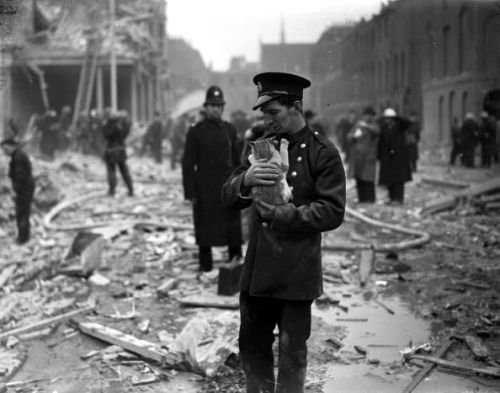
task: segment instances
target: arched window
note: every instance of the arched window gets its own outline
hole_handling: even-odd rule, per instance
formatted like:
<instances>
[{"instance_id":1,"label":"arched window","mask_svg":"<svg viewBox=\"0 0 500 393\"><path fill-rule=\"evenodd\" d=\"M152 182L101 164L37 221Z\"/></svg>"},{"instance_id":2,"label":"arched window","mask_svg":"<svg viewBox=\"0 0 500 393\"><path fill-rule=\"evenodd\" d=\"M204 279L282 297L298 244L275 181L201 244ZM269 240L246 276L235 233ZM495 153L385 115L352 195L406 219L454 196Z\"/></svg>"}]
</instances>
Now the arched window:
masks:
<instances>
[{"instance_id":1,"label":"arched window","mask_svg":"<svg viewBox=\"0 0 500 393\"><path fill-rule=\"evenodd\" d=\"M429 79L433 79L435 75L434 74L434 56L435 44L435 40L431 25L429 23L426 28L427 40L428 44L427 45L428 59L429 69L428 67L429 73Z\"/></svg>"},{"instance_id":2,"label":"arched window","mask_svg":"<svg viewBox=\"0 0 500 393\"><path fill-rule=\"evenodd\" d=\"M461 120L463 120L464 119L468 109L468 93L469 92L465 91L462 96Z\"/></svg>"},{"instance_id":3,"label":"arched window","mask_svg":"<svg viewBox=\"0 0 500 393\"><path fill-rule=\"evenodd\" d=\"M442 51L443 61L442 65L443 69L443 76L447 76L449 73L448 65L449 65L448 59L449 55L449 44L450 30L450 26L445 26L443 29L443 53Z\"/></svg>"},{"instance_id":4,"label":"arched window","mask_svg":"<svg viewBox=\"0 0 500 393\"><path fill-rule=\"evenodd\" d=\"M460 73L464 71L464 67L465 45L464 41L466 36L466 9L462 8L459 13L458 34L458 72Z\"/></svg>"},{"instance_id":5,"label":"arched window","mask_svg":"<svg viewBox=\"0 0 500 393\"><path fill-rule=\"evenodd\" d=\"M455 107L454 109L455 103L455 92L453 91L451 91L449 95L448 108L448 125L451 127L452 122L454 117L455 117L454 112L455 114Z\"/></svg>"},{"instance_id":6,"label":"arched window","mask_svg":"<svg viewBox=\"0 0 500 393\"><path fill-rule=\"evenodd\" d=\"M438 122L438 141L442 143L444 131L444 98L442 95L439 99L439 112L438 117L439 115Z\"/></svg>"},{"instance_id":7,"label":"arched window","mask_svg":"<svg viewBox=\"0 0 500 393\"><path fill-rule=\"evenodd\" d=\"M498 78L500 77L500 42L499 38L500 30L500 16L496 15L487 20L485 30L484 44L485 54L485 69L488 76Z\"/></svg>"},{"instance_id":8,"label":"arched window","mask_svg":"<svg viewBox=\"0 0 500 393\"><path fill-rule=\"evenodd\" d=\"M400 67L401 69L401 85L403 88L406 84L406 59L405 52L402 52L401 55Z\"/></svg>"}]
</instances>

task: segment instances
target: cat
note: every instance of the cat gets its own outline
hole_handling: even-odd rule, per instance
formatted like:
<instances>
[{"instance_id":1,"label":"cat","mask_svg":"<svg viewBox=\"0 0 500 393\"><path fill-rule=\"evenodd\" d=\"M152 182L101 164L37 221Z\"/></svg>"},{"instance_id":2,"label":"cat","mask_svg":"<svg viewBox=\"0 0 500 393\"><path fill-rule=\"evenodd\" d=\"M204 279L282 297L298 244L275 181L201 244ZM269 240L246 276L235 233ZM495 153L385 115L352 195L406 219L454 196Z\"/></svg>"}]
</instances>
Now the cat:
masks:
<instances>
[{"instance_id":1,"label":"cat","mask_svg":"<svg viewBox=\"0 0 500 393\"><path fill-rule=\"evenodd\" d=\"M283 138L280 143L280 150L278 151L275 146L276 141L274 137L257 140L250 143L252 154L249 159L251 163L255 160L264 159L271 163L276 163L281 170L279 178L273 186L256 186L252 188L253 199L256 201L263 201L272 205L282 205L288 203L292 198L292 191L286 180L286 176L289 169L288 150L289 141Z\"/></svg>"}]
</instances>

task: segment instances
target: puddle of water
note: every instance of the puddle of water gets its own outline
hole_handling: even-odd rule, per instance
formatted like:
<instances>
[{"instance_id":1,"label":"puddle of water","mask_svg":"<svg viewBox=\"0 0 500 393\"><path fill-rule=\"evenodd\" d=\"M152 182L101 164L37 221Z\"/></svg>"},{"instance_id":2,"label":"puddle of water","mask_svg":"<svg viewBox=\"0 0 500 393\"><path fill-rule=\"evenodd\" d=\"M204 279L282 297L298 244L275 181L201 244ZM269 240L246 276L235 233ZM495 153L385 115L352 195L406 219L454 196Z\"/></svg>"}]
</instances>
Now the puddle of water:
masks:
<instances>
[{"instance_id":1,"label":"puddle of water","mask_svg":"<svg viewBox=\"0 0 500 393\"><path fill-rule=\"evenodd\" d=\"M361 346L368 350L368 357L378 359L383 362L390 362L401 359L400 350L408 346L411 341L414 345L426 342L431 334L429 324L409 311L409 304L396 295L389 298L379 297L381 302L394 311L393 315L372 300L365 300L357 287L351 286L346 286L337 292L341 303L349 308L347 313L340 311L332 313L335 308L326 310L313 309L313 314L321 318L331 325L347 327L347 336L343 339L344 349L354 351L353 345ZM339 321L339 319L367 319L367 321ZM352 294L349 299L341 296L346 293Z\"/></svg>"},{"instance_id":2,"label":"puddle of water","mask_svg":"<svg viewBox=\"0 0 500 393\"><path fill-rule=\"evenodd\" d=\"M379 295L378 300L395 312L392 314L365 295L358 287L345 285L328 292L341 301L342 305L350 307L347 313L335 308L324 310L313 308L313 315L332 325L346 327L346 336L342 341L345 351L355 353L354 344L368 350L367 359L378 359L382 362L381 366L362 363L345 365L337 364L328 367L325 383L323 393L399 393L412 381L413 373L390 372L383 364L402 360L400 350L408 346L410 342L415 345L427 342L431 334L431 324L416 316L411 310L411 303L396 292L388 296ZM481 378L473 379L469 376L453 373L444 373L435 369L418 386L413 392L418 393L491 393L500 391L498 384ZM368 319L364 321L339 321L339 319ZM341 297L349 293L352 297Z\"/></svg>"}]
</instances>

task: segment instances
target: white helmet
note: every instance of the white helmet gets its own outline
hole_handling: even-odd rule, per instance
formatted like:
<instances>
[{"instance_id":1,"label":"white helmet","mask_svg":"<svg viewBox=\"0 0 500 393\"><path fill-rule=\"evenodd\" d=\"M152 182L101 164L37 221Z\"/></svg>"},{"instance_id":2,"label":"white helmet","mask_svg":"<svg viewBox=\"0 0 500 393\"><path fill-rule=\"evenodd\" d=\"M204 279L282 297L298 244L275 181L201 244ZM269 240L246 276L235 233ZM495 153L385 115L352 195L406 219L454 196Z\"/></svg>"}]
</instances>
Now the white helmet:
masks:
<instances>
[{"instance_id":1,"label":"white helmet","mask_svg":"<svg viewBox=\"0 0 500 393\"><path fill-rule=\"evenodd\" d=\"M383 113L383 116L386 117L396 117L397 115L395 110L391 108L386 108Z\"/></svg>"}]
</instances>

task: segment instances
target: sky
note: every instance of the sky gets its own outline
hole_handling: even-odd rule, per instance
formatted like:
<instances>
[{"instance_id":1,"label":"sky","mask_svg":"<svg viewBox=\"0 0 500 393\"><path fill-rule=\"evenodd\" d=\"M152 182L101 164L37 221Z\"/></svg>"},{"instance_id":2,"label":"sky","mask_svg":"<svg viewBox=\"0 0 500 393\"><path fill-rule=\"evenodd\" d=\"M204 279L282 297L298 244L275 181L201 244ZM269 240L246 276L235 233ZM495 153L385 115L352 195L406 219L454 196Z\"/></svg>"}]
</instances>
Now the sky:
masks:
<instances>
[{"instance_id":1,"label":"sky","mask_svg":"<svg viewBox=\"0 0 500 393\"><path fill-rule=\"evenodd\" d=\"M199 50L206 65L217 71L227 70L231 56L244 56L248 61L257 62L260 54L260 43L276 43L280 42L282 24L285 32L285 41L289 43L299 43L316 42L323 31L332 24L348 20L357 21L363 17L367 19L379 12L382 3L389 0L222 0L167 0L167 29L170 36L184 39L197 50Z\"/></svg>"}]
</instances>

